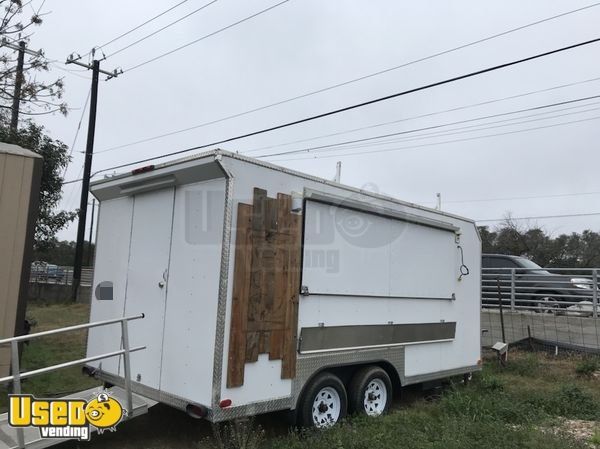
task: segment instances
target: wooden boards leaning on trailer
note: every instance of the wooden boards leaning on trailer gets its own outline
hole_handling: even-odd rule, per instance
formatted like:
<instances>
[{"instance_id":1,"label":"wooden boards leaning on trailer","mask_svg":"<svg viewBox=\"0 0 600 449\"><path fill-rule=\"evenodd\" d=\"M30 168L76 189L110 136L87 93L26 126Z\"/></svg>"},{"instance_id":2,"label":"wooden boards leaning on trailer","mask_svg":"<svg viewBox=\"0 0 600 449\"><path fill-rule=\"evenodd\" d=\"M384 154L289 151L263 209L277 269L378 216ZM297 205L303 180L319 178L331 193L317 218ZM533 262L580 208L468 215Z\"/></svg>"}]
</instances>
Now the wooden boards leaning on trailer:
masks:
<instances>
[{"instance_id":1,"label":"wooden boards leaning on trailer","mask_svg":"<svg viewBox=\"0 0 600 449\"><path fill-rule=\"evenodd\" d=\"M301 215L291 213L292 201L291 196L279 193L276 199L267 197L267 191L255 187L252 205L238 203L234 277L227 377L227 388L243 386L245 363L257 362L259 354L268 353L270 360L282 360L281 378L287 379L295 377L301 251Z\"/></svg>"}]
</instances>

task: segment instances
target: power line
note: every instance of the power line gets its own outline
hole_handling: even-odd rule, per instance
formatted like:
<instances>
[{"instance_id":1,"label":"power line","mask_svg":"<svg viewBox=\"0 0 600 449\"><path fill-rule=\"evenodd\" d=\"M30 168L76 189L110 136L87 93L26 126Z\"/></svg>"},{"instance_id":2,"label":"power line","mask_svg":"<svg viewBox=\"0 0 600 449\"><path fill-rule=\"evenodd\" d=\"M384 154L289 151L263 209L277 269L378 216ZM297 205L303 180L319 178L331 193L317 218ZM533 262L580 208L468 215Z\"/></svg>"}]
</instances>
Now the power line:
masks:
<instances>
[{"instance_id":1,"label":"power line","mask_svg":"<svg viewBox=\"0 0 600 449\"><path fill-rule=\"evenodd\" d=\"M356 143L370 141L394 136L403 135L461 124L509 115L530 111L544 109L562 105L575 103L592 99L600 98L600 95L586 97L559 102L502 113L490 115L452 122L396 132L356 139L318 146L299 149L282 152L259 155L257 158L271 157L309 152ZM478 126L504 122L502 121L473 125ZM518 117L521 119L537 115L533 114L525 117ZM561 110L542 113L546 114L560 111ZM576 107L584 107L592 104L582 105ZM458 128L450 131L460 130L462 128ZM572 109L566 108L562 110ZM507 120L515 120L516 118ZM490 128L483 128L484 130Z\"/></svg>"},{"instance_id":2,"label":"power line","mask_svg":"<svg viewBox=\"0 0 600 449\"><path fill-rule=\"evenodd\" d=\"M209 6L217 2L219 0L213 0L205 4L189 13L174 21L143 37L111 53L107 57L111 57L124 51L136 45L157 34L186 19L199 12L203 10Z\"/></svg>"},{"instance_id":3,"label":"power line","mask_svg":"<svg viewBox=\"0 0 600 449\"><path fill-rule=\"evenodd\" d=\"M101 48L105 47L119 40L128 35L141 28L147 24L157 19L180 6L189 1L190 0L184 0L180 2L147 20L141 24L125 32L105 43L97 47ZM83 57L90 55L92 53L91 51L83 55Z\"/></svg>"},{"instance_id":4,"label":"power line","mask_svg":"<svg viewBox=\"0 0 600 449\"><path fill-rule=\"evenodd\" d=\"M490 138L544 129L591 121L600 119L600 116L594 116L594 117L555 124L499 133L492 134L467 138L457 139L409 146L377 150L345 153L321 156L319 155L315 155L311 157L302 157L286 159L276 159L275 162L315 159L320 159L344 156L344 157L368 154L372 154L390 152L434 146L455 143L477 140L486 138Z\"/></svg>"},{"instance_id":5,"label":"power line","mask_svg":"<svg viewBox=\"0 0 600 449\"><path fill-rule=\"evenodd\" d=\"M595 43L600 42L600 38L594 39L563 47L517 60L501 64L465 74L454 77L381 97L341 108L318 114L282 124L213 142L148 158L146 158L128 163L122 164L95 172L96 174L111 170L117 169L166 157L183 154L192 151L238 140L270 132L327 117L389 100L417 92L448 84L498 70L563 52Z\"/></svg>"},{"instance_id":6,"label":"power line","mask_svg":"<svg viewBox=\"0 0 600 449\"><path fill-rule=\"evenodd\" d=\"M519 200L538 199L558 198L567 197L571 197L592 195L596 195L600 194L600 191L594 191L592 192L564 193L560 194L555 194L537 195L527 196L505 197L496 198L480 199L452 200L445 200L444 202L448 204L470 203L481 202L509 201Z\"/></svg>"},{"instance_id":7,"label":"power line","mask_svg":"<svg viewBox=\"0 0 600 449\"><path fill-rule=\"evenodd\" d=\"M76 131L71 147L69 153L69 161L65 167L63 174L63 180L66 173L67 169L72 155L76 144L81 127L84 116L91 96L91 89L90 89L87 96L83 106L81 114Z\"/></svg>"},{"instance_id":8,"label":"power line","mask_svg":"<svg viewBox=\"0 0 600 449\"><path fill-rule=\"evenodd\" d=\"M124 71L131 71L153 62L190 46L196 43L220 33L252 19L284 4L291 0L284 0L276 4L266 8L258 12L244 18L233 23L201 37L167 52L145 61L127 69Z\"/></svg>"},{"instance_id":9,"label":"power line","mask_svg":"<svg viewBox=\"0 0 600 449\"><path fill-rule=\"evenodd\" d=\"M600 77L593 78L555 86L548 88L537 90L500 98L493 99L452 108L404 118L386 122L355 128L349 130L326 134L279 144L255 148L244 152L244 154L248 154L257 151L311 141L350 133L389 125L433 116L472 108L495 103L560 89L592 82L600 80ZM117 150L126 147L154 140L168 136L191 130L196 128L188 128L126 144L107 148L96 152L98 154ZM198 126L203 126L210 123L206 123Z\"/></svg>"},{"instance_id":10,"label":"power line","mask_svg":"<svg viewBox=\"0 0 600 449\"><path fill-rule=\"evenodd\" d=\"M408 137L391 139L373 143L364 143L323 149L325 152L378 146L387 145L394 143L419 141L429 139L476 132L510 126L515 126L528 123L546 120L550 120L566 116L582 114L599 110L600 107L593 108L545 117L529 120L520 120L524 118L535 117L542 115L553 114L561 111L574 109L576 108L600 104L600 102L588 103L590 104L559 109L555 111L545 112L527 115L525 116L506 119L485 123L461 127L443 131L437 131L429 133L419 134L415 137ZM485 126L492 125L502 123L504 124L494 126Z\"/></svg>"},{"instance_id":11,"label":"power line","mask_svg":"<svg viewBox=\"0 0 600 449\"><path fill-rule=\"evenodd\" d=\"M546 22L578 12L598 6L600 2L598 2L587 6L543 19L477 40L421 58L417 59L395 66L326 87L269 104L230 115L189 127L177 130L106 149L103 151L110 151L151 141L196 129L240 117L294 101L341 87L409 66L466 48L474 45L500 37Z\"/></svg>"},{"instance_id":12,"label":"power line","mask_svg":"<svg viewBox=\"0 0 600 449\"><path fill-rule=\"evenodd\" d=\"M452 108L399 119L346 130L292 141L260 147L249 150L243 152L243 154L247 154L262 150L275 148L294 144L307 142L347 134L374 128L386 126L412 120L429 117L446 113L453 112L509 100L560 89L574 86L600 80L600 76L590 79L559 85L539 90L531 91L519 94L470 104Z\"/></svg>"},{"instance_id":13,"label":"power line","mask_svg":"<svg viewBox=\"0 0 600 449\"><path fill-rule=\"evenodd\" d=\"M515 134L532 131L563 126L596 120L600 119L600 115L595 117L559 123L555 124L524 129L506 132L466 138L416 145L378 150L329 155L321 156L317 155L309 157L301 157L285 159L276 159L275 162L292 161L314 159L319 159L335 157L350 156L379 153L413 149L469 141ZM92 177L104 172L121 168L136 164L150 161L173 155L172 153L150 158L100 170L92 174ZM77 178L69 181L63 182L63 185L80 182L82 179Z\"/></svg>"},{"instance_id":14,"label":"power line","mask_svg":"<svg viewBox=\"0 0 600 449\"><path fill-rule=\"evenodd\" d=\"M508 220L521 220L544 219L569 218L574 217L579 217L596 216L600 215L600 212L594 212L590 213L571 214L553 215L536 216L522 217L509 217L494 219L474 220L478 223L503 221Z\"/></svg>"}]
</instances>

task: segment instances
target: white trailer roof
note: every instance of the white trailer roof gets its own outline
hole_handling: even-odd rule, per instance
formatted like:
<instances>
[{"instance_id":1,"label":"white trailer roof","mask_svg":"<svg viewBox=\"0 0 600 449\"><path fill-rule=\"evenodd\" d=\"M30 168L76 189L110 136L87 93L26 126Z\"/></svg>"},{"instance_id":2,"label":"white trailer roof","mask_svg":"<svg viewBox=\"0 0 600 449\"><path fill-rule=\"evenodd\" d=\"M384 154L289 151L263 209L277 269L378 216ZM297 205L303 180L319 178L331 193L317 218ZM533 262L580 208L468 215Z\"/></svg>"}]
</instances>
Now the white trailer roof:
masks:
<instances>
[{"instance_id":1,"label":"white trailer roof","mask_svg":"<svg viewBox=\"0 0 600 449\"><path fill-rule=\"evenodd\" d=\"M151 171L140 174L135 173L139 168L127 172L106 177L91 183L91 190L98 199L103 200L101 191L106 191L106 182L117 188L128 182L128 178L135 177L141 180L146 176L157 175L156 171L175 173L181 168L187 170L194 166L193 162L212 157L218 160L224 157L235 159L309 180L381 200L389 201L397 204L456 219L475 224L474 220L465 217L434 209L381 194L339 183L284 167L261 160L219 149L215 149L190 156L158 164L153 164L146 167L152 167ZM217 177L224 177L225 173L215 174L210 179ZM220 171L219 165L215 163L215 170Z\"/></svg>"}]
</instances>

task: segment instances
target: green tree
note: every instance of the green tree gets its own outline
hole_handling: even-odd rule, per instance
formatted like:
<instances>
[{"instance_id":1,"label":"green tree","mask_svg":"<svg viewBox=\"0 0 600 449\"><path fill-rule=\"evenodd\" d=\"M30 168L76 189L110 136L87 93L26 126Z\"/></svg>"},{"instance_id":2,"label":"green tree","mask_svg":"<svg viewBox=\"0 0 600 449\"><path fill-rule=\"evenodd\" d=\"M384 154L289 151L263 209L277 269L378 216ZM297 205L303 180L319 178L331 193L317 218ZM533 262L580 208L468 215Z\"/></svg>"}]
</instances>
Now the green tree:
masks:
<instances>
[{"instance_id":1,"label":"green tree","mask_svg":"<svg viewBox=\"0 0 600 449\"><path fill-rule=\"evenodd\" d=\"M508 218L503 224L491 232L488 227L480 227L479 229L482 240L482 249L484 253L506 254L527 257L542 266L551 267L580 268L595 268L600 267L600 233L590 230L586 230L581 233L562 234L554 238L550 236L542 229L537 227L518 226Z\"/></svg>"},{"instance_id":2,"label":"green tree","mask_svg":"<svg viewBox=\"0 0 600 449\"><path fill-rule=\"evenodd\" d=\"M43 52L35 55L26 55L23 68L22 86L20 98L20 116L27 116L58 112L67 115L67 106L62 99L64 88L63 78L45 77L44 74L48 74L50 69L50 62L44 57ZM32 9L31 15L26 14L21 0L0 0L0 39L13 44L23 41L28 44L34 28L41 25L43 14L39 10L35 11L31 1L26 2ZM5 112L11 110L14 94L14 88L18 77L17 68L17 52L4 46L0 51L0 108Z\"/></svg>"},{"instance_id":3,"label":"green tree","mask_svg":"<svg viewBox=\"0 0 600 449\"><path fill-rule=\"evenodd\" d=\"M68 148L64 143L54 140L44 133L44 128L28 120L25 126L20 128L15 136L11 133L7 119L0 116L0 141L16 144L40 154L43 158L42 180L41 181L39 203L40 203L38 219L35 232L35 249L39 250L51 247L56 243L55 234L76 217L76 212L60 211L56 210L62 196L61 190L63 179L62 174L69 161Z\"/></svg>"}]
</instances>

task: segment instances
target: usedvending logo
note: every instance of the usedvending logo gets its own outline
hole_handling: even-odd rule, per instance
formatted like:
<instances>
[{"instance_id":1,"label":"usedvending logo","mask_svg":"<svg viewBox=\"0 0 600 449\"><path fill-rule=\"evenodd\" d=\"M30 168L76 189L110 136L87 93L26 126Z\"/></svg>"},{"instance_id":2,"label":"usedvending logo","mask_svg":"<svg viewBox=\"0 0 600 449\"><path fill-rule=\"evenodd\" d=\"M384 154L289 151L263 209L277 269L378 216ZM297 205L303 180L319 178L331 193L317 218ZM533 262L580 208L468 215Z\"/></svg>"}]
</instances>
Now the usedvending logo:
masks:
<instances>
[{"instance_id":1,"label":"usedvending logo","mask_svg":"<svg viewBox=\"0 0 600 449\"><path fill-rule=\"evenodd\" d=\"M115 432L117 426L127 413L118 400L110 395L110 392L103 391L96 394L92 400L76 399L37 399L30 395L9 395L9 424L13 427L38 427L42 438L55 439L66 439L89 440L92 425L100 434L107 430Z\"/></svg>"}]
</instances>

